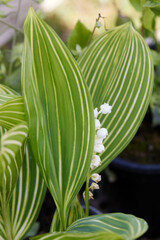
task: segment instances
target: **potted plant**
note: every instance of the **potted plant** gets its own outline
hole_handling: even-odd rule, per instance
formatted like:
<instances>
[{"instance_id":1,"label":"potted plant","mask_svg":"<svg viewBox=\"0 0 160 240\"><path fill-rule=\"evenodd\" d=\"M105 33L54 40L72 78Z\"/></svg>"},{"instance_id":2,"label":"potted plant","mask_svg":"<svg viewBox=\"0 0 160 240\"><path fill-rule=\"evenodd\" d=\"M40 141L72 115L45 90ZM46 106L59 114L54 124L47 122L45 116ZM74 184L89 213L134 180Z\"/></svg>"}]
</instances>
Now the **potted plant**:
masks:
<instances>
[{"instance_id":1,"label":"potted plant","mask_svg":"<svg viewBox=\"0 0 160 240\"><path fill-rule=\"evenodd\" d=\"M24 32L25 36L22 61L22 96L4 85L0 85L0 112L1 138L0 169L0 212L1 216L0 227L0 233L1 239L22 239L36 220L42 204L47 186L52 196L57 208L52 221L50 233L37 236L31 239L128 239L136 239L147 230L147 223L143 220L134 216L120 213L106 214L89 216L89 198L93 197L92 191L97 188L101 178L99 174L126 146L137 130L147 109L152 89L153 75L153 65L149 50L142 37L134 29L130 23L121 26L104 33L93 41L83 52L77 63L67 48L58 36L44 21L39 18L31 6L24 25ZM86 180L86 188L84 193L85 205L85 217L80 204L76 196ZM95 182L89 187L89 178ZM102 153L101 159L97 153Z\"/></svg>"}]
</instances>

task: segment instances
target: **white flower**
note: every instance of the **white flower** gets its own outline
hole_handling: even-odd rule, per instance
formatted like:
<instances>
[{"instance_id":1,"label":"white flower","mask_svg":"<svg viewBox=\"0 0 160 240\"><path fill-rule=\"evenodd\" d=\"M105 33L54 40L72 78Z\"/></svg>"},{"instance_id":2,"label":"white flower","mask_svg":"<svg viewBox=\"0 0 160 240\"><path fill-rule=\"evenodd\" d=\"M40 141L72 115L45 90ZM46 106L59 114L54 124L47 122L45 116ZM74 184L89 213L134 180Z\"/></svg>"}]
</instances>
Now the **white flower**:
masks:
<instances>
[{"instance_id":1,"label":"white flower","mask_svg":"<svg viewBox=\"0 0 160 240\"><path fill-rule=\"evenodd\" d=\"M106 138L107 134L108 136L108 132L106 128L102 128L97 131L97 135L98 137L103 139Z\"/></svg>"},{"instance_id":2,"label":"white flower","mask_svg":"<svg viewBox=\"0 0 160 240\"><path fill-rule=\"evenodd\" d=\"M94 111L94 117L97 118L99 113L98 110L98 108L95 108Z\"/></svg>"},{"instance_id":3,"label":"white flower","mask_svg":"<svg viewBox=\"0 0 160 240\"><path fill-rule=\"evenodd\" d=\"M90 187L90 188L92 191L98 189L99 189L99 185L97 183L93 182Z\"/></svg>"},{"instance_id":4,"label":"white flower","mask_svg":"<svg viewBox=\"0 0 160 240\"><path fill-rule=\"evenodd\" d=\"M102 138L96 135L95 136L95 144L102 144L103 140Z\"/></svg>"},{"instance_id":5,"label":"white flower","mask_svg":"<svg viewBox=\"0 0 160 240\"><path fill-rule=\"evenodd\" d=\"M91 175L91 178L94 182L99 183L97 182L101 181L101 175L100 175L96 173L95 173Z\"/></svg>"},{"instance_id":6,"label":"white flower","mask_svg":"<svg viewBox=\"0 0 160 240\"><path fill-rule=\"evenodd\" d=\"M100 121L97 119L95 119L95 130L96 130L100 129L101 125Z\"/></svg>"},{"instance_id":7,"label":"white flower","mask_svg":"<svg viewBox=\"0 0 160 240\"><path fill-rule=\"evenodd\" d=\"M99 156L97 155L93 155L92 161L90 167L92 169L93 169L101 165L101 160Z\"/></svg>"},{"instance_id":8,"label":"white flower","mask_svg":"<svg viewBox=\"0 0 160 240\"><path fill-rule=\"evenodd\" d=\"M89 192L89 199L95 199L93 198L93 194L90 190ZM85 201L85 192L83 192L83 197Z\"/></svg>"},{"instance_id":9,"label":"white flower","mask_svg":"<svg viewBox=\"0 0 160 240\"><path fill-rule=\"evenodd\" d=\"M100 106L101 113L104 114L111 113L112 105L111 107L108 103L104 103L104 104Z\"/></svg>"},{"instance_id":10,"label":"white flower","mask_svg":"<svg viewBox=\"0 0 160 240\"><path fill-rule=\"evenodd\" d=\"M104 152L105 149L103 144L99 143L95 143L94 148L94 153L100 153Z\"/></svg>"}]
</instances>

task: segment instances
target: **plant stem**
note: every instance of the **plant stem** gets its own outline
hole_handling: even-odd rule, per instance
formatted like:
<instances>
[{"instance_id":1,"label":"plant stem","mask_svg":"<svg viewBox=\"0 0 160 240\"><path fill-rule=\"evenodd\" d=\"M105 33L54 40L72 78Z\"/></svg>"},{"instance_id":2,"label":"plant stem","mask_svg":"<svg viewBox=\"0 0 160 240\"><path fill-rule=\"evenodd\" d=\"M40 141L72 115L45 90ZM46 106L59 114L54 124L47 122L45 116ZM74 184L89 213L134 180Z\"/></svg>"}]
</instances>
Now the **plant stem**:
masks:
<instances>
[{"instance_id":1,"label":"plant stem","mask_svg":"<svg viewBox=\"0 0 160 240\"><path fill-rule=\"evenodd\" d=\"M93 36L96 29L96 23L95 25L92 32L88 41L87 46L89 45L91 41ZM97 20L98 22L101 17L101 16L100 12L97 19L96 18L96 22L97 24Z\"/></svg>"},{"instance_id":2,"label":"plant stem","mask_svg":"<svg viewBox=\"0 0 160 240\"><path fill-rule=\"evenodd\" d=\"M13 47L14 47L16 43L16 39L17 35L16 31L15 31L12 42L12 49L11 56L11 60L8 71L8 75L10 75L12 71L13 65L12 56L13 58ZM21 0L19 0L18 5L17 11L16 22L16 29L18 25L18 20L20 9L21 4Z\"/></svg>"},{"instance_id":3,"label":"plant stem","mask_svg":"<svg viewBox=\"0 0 160 240\"><path fill-rule=\"evenodd\" d=\"M86 217L89 216L89 185L90 173L88 173L86 181L85 197L85 215Z\"/></svg>"},{"instance_id":4,"label":"plant stem","mask_svg":"<svg viewBox=\"0 0 160 240\"><path fill-rule=\"evenodd\" d=\"M5 194L4 192L2 199L1 206L2 214L4 225L6 236L7 240L13 240L11 227L10 216L8 204L5 197L4 198Z\"/></svg>"},{"instance_id":5,"label":"plant stem","mask_svg":"<svg viewBox=\"0 0 160 240\"><path fill-rule=\"evenodd\" d=\"M24 32L19 29L9 24L2 20L0 20L1 23L9 27L10 28L14 29L15 31L20 33L23 34L23 33Z\"/></svg>"}]
</instances>

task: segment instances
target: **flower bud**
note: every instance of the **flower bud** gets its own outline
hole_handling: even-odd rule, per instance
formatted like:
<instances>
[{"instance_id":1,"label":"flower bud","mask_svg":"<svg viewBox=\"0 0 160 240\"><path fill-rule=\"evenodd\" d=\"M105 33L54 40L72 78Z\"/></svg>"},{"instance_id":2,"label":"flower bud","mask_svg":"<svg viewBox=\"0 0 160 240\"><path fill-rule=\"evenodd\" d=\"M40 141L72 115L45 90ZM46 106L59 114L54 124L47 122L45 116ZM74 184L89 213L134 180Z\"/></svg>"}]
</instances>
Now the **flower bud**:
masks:
<instances>
[{"instance_id":1,"label":"flower bud","mask_svg":"<svg viewBox=\"0 0 160 240\"><path fill-rule=\"evenodd\" d=\"M89 192L89 199L95 199L93 198L93 194L90 190ZM84 201L85 199L85 192L84 190L83 195Z\"/></svg>"},{"instance_id":2,"label":"flower bud","mask_svg":"<svg viewBox=\"0 0 160 240\"><path fill-rule=\"evenodd\" d=\"M99 120L97 119L95 119L95 130L96 130L100 129L101 125Z\"/></svg>"},{"instance_id":3,"label":"flower bud","mask_svg":"<svg viewBox=\"0 0 160 240\"><path fill-rule=\"evenodd\" d=\"M93 182L90 187L90 188L92 191L98 189L99 189L99 185L97 183Z\"/></svg>"},{"instance_id":4,"label":"flower bud","mask_svg":"<svg viewBox=\"0 0 160 240\"><path fill-rule=\"evenodd\" d=\"M100 166L101 162L101 160L99 156L97 155L93 155L92 161L90 167L92 169L96 168L96 167Z\"/></svg>"},{"instance_id":5,"label":"flower bud","mask_svg":"<svg viewBox=\"0 0 160 240\"><path fill-rule=\"evenodd\" d=\"M103 139L106 138L107 134L108 136L108 132L106 128L102 128L97 131L97 135L98 137Z\"/></svg>"},{"instance_id":6,"label":"flower bud","mask_svg":"<svg viewBox=\"0 0 160 240\"><path fill-rule=\"evenodd\" d=\"M99 183L97 182L101 181L101 175L100 175L96 173L95 173L91 175L91 178L94 182Z\"/></svg>"},{"instance_id":7,"label":"flower bud","mask_svg":"<svg viewBox=\"0 0 160 240\"><path fill-rule=\"evenodd\" d=\"M104 104L100 106L100 109L102 114L106 114L111 113L112 105L111 107L108 103L104 103Z\"/></svg>"}]
</instances>

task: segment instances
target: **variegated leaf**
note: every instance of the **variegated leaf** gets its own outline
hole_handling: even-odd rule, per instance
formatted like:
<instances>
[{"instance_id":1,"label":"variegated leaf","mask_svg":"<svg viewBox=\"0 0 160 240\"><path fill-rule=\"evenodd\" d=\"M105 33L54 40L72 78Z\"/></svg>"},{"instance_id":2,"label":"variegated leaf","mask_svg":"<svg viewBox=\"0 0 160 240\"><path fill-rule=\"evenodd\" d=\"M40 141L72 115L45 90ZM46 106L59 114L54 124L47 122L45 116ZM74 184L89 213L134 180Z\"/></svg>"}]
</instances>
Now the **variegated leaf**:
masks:
<instances>
[{"instance_id":1,"label":"variegated leaf","mask_svg":"<svg viewBox=\"0 0 160 240\"><path fill-rule=\"evenodd\" d=\"M67 48L52 29L36 15L31 7L24 25L25 38L22 67L23 93L24 97L27 120L29 124L31 145L36 160L43 173L46 182L58 208L64 229L66 228L65 224L68 208L78 192L86 178L87 173L89 169L92 156L95 135L93 109L91 98L80 71L74 59Z\"/></svg>"},{"instance_id":2,"label":"variegated leaf","mask_svg":"<svg viewBox=\"0 0 160 240\"><path fill-rule=\"evenodd\" d=\"M15 96L10 100L6 101L2 104L0 106L0 126L5 127L3 128L9 129L15 126L20 123L25 121L24 105L23 98L19 96ZM6 100L6 95L7 95L6 93L4 97L4 95L0 95L0 101ZM9 95L8 98L13 95Z\"/></svg>"},{"instance_id":3,"label":"variegated leaf","mask_svg":"<svg viewBox=\"0 0 160 240\"><path fill-rule=\"evenodd\" d=\"M123 240L125 239L121 236L114 233L106 232L107 233L102 232L94 233L70 232L56 232L58 233L53 233L40 235L36 237L30 238L33 240L67 240L82 240L80 239L87 240L107 240L105 239L112 240Z\"/></svg>"},{"instance_id":4,"label":"variegated leaf","mask_svg":"<svg viewBox=\"0 0 160 240\"><path fill-rule=\"evenodd\" d=\"M14 237L14 240L24 239L23 238L36 220L40 211L45 196L46 190L46 186L43 179L40 174L39 169L34 159L31 149L27 144L26 150L26 154L24 158L22 167L18 181L13 193L10 203L10 211L11 219L12 233Z\"/></svg>"},{"instance_id":5,"label":"variegated leaf","mask_svg":"<svg viewBox=\"0 0 160 240\"><path fill-rule=\"evenodd\" d=\"M7 132L6 132L2 135L1 133L0 144L0 170L1 168L0 175L0 201L2 205L3 205L5 201L5 205L7 204L10 198L14 188L19 175L20 169L22 165L23 155L23 151L24 145L26 141L28 133L28 126L24 123L24 125L20 124L16 126ZM2 134L2 129L1 132Z\"/></svg>"},{"instance_id":6,"label":"variegated leaf","mask_svg":"<svg viewBox=\"0 0 160 240\"><path fill-rule=\"evenodd\" d=\"M146 232L148 228L148 226L146 222L142 219L136 217L132 215L129 215L121 213L112 213L110 214L94 215L86 218L80 219L73 223L67 230L68 231L88 232L93 233L100 232L111 232L121 236L126 240L131 240L136 239Z\"/></svg>"},{"instance_id":7,"label":"variegated leaf","mask_svg":"<svg viewBox=\"0 0 160 240\"><path fill-rule=\"evenodd\" d=\"M106 102L113 106L111 115L100 115L100 121L103 127L107 128L109 135L105 142L105 151L101 156L102 162L101 166L94 170L96 172L100 172L124 149L134 136L146 112L149 102L152 90L153 80L153 64L151 58L149 49L145 42L138 32L136 32L130 22L121 26L107 32L96 39L81 56L78 61L84 75L94 103L94 107L98 107L105 102Z\"/></svg>"}]
</instances>

